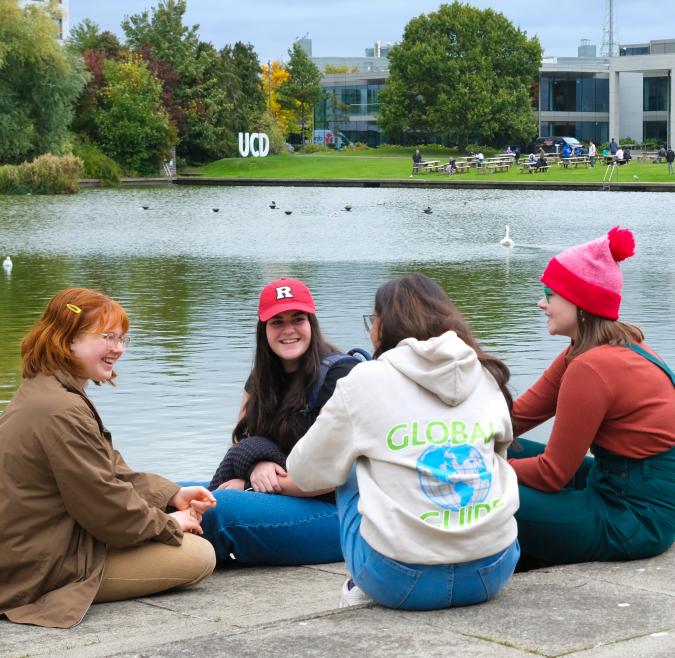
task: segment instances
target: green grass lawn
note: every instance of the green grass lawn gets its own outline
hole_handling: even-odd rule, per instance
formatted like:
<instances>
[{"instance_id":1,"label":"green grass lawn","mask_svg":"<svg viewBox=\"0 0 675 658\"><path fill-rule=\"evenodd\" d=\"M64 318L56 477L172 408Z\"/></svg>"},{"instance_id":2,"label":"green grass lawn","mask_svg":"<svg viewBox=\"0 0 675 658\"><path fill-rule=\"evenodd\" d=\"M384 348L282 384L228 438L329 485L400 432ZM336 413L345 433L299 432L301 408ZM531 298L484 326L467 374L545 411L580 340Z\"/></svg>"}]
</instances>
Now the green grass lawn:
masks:
<instances>
[{"instance_id":1,"label":"green grass lawn","mask_svg":"<svg viewBox=\"0 0 675 658\"><path fill-rule=\"evenodd\" d=\"M385 180L408 179L411 173L412 163L411 154L401 155L401 149L389 149L385 148L357 152L272 155L264 158L228 158L211 163L196 171L202 175L210 177L237 178L303 179L362 179ZM535 174L521 173L519 168L511 167L509 171L492 174L478 175L473 167L469 172L450 177L440 172L417 174L415 178L430 182L438 182L463 179L493 181L507 180L532 182L538 180L554 182L602 182L606 167L598 163L594 169L583 167L565 169L554 164L546 172ZM658 165L633 161L628 165L617 168L612 182L675 182L675 176L668 176L666 163ZM435 154L428 153L424 158L447 161L447 156L441 153Z\"/></svg>"}]
</instances>

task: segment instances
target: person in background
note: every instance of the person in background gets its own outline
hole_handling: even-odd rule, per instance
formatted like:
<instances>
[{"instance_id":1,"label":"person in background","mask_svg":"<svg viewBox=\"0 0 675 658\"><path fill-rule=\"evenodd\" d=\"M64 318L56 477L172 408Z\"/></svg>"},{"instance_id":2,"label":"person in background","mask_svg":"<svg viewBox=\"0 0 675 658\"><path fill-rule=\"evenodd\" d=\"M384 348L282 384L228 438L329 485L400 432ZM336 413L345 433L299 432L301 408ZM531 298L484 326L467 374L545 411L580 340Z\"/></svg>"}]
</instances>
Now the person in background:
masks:
<instances>
[{"instance_id":1,"label":"person in background","mask_svg":"<svg viewBox=\"0 0 675 658\"><path fill-rule=\"evenodd\" d=\"M613 137L612 136L609 146L609 152L613 157L616 156L619 146Z\"/></svg>"},{"instance_id":2,"label":"person in background","mask_svg":"<svg viewBox=\"0 0 675 658\"><path fill-rule=\"evenodd\" d=\"M412 173L414 174L419 172L419 168L423 161L421 152L418 147L413 154L412 158L413 164Z\"/></svg>"},{"instance_id":3,"label":"person in background","mask_svg":"<svg viewBox=\"0 0 675 658\"><path fill-rule=\"evenodd\" d=\"M143 597L173 588L185 588L203 581L216 567L212 545L200 537L202 514L216 503L205 487L182 487L160 476L131 470L113 446L111 437L84 388L89 381L114 383L114 365L127 348L129 320L122 306L102 293L83 288L69 288L53 296L42 317L22 341L23 381L0 418L0 612L13 622L66 629L79 623L92 603Z\"/></svg>"},{"instance_id":4,"label":"person in background","mask_svg":"<svg viewBox=\"0 0 675 658\"><path fill-rule=\"evenodd\" d=\"M671 175L675 174L674 167L675 157L675 153L670 145L666 152L665 158L668 165L668 173Z\"/></svg>"},{"instance_id":5,"label":"person in background","mask_svg":"<svg viewBox=\"0 0 675 658\"><path fill-rule=\"evenodd\" d=\"M377 360L364 363L338 382L335 392L308 433L298 441L288 459L288 472L304 491L337 486L337 504L343 553L352 577L343 585L341 606L373 600L389 608L424 610L476 604L492 598L510 581L519 553L513 514L518 506L516 478L504 457L512 439L507 366L481 349L464 319L442 288L423 274L412 273L382 284L376 294L370 332Z\"/></svg>"},{"instance_id":6,"label":"person in background","mask_svg":"<svg viewBox=\"0 0 675 658\"><path fill-rule=\"evenodd\" d=\"M548 333L565 337L571 341L532 387L515 400L513 412L515 434L521 434L554 417L554 424L547 444L519 439L509 452L510 462L518 477L521 503L516 516L524 559L541 565L597 561L632 560L658 555L670 548L675 536L675 375L644 340L642 329L619 320L623 276L618 263L634 255L635 244L632 232L615 226L602 238L568 249L550 260L542 276L545 296L537 303L547 319Z\"/></svg>"},{"instance_id":7,"label":"person in background","mask_svg":"<svg viewBox=\"0 0 675 658\"><path fill-rule=\"evenodd\" d=\"M596 146L592 140L589 144L589 148L588 152L589 160L590 167L593 168L595 167L595 162L596 158L597 150Z\"/></svg>"},{"instance_id":8,"label":"person in background","mask_svg":"<svg viewBox=\"0 0 675 658\"><path fill-rule=\"evenodd\" d=\"M514 157L514 161L516 165L518 165L521 154L520 146L516 146L513 153Z\"/></svg>"}]
</instances>

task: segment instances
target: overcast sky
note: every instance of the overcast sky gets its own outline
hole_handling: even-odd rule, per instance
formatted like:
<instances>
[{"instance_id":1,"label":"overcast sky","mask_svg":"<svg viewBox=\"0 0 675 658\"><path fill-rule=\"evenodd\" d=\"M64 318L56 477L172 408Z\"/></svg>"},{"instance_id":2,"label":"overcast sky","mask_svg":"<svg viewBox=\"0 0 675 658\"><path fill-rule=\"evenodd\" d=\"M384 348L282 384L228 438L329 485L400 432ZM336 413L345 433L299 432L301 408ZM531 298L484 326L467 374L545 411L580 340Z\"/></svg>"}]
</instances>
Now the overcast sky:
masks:
<instances>
[{"instance_id":1,"label":"overcast sky","mask_svg":"<svg viewBox=\"0 0 675 658\"><path fill-rule=\"evenodd\" d=\"M425 0L237 0L187 0L186 24L198 24L201 40L210 42L218 48L239 41L252 43L261 62L271 59L287 59L287 51L295 39L307 33L313 38L313 56L364 56L364 50L378 40L382 43L399 41L406 23L414 16L436 10L441 2ZM538 35L546 55L575 56L581 39L589 39L601 49L606 2L602 0L472 0L470 4L482 8L490 7L505 14L514 24L531 36ZM615 0L615 6L618 42L633 43L659 39L675 38L675 0ZM158 0L118 0L111 2L96 0L70 0L70 27L88 17L104 29L122 35L120 24L125 15L133 15L158 4Z\"/></svg>"}]
</instances>

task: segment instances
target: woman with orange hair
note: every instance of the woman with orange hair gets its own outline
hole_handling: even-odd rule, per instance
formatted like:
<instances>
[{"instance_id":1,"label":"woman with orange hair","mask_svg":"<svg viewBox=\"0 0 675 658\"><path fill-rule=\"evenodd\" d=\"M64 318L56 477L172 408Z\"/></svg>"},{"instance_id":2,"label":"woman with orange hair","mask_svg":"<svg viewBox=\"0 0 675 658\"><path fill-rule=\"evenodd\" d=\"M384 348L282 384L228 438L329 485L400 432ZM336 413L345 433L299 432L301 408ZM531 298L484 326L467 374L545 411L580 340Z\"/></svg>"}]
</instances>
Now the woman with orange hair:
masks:
<instances>
[{"instance_id":1,"label":"woman with orange hair","mask_svg":"<svg viewBox=\"0 0 675 658\"><path fill-rule=\"evenodd\" d=\"M23 382L0 418L0 612L14 622L66 628L78 624L92 603L133 598L198 583L213 571L216 557L209 542L190 533L202 534L201 514L216 501L205 487L182 487L158 475L133 472L112 445L111 436L84 390L87 381L114 383L114 364L128 345L128 317L121 305L101 293L83 288L72 288L59 292L48 304L46 311L22 342Z\"/></svg>"}]
</instances>

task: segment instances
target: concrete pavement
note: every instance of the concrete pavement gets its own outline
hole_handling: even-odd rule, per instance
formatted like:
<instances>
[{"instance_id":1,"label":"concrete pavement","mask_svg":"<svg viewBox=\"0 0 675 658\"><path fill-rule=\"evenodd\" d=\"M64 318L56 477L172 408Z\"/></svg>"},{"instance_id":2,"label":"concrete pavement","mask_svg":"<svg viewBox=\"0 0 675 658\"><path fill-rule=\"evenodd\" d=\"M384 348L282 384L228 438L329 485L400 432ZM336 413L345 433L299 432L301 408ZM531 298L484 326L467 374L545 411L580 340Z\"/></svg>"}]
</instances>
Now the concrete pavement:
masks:
<instances>
[{"instance_id":1,"label":"concrete pavement","mask_svg":"<svg viewBox=\"0 0 675 658\"><path fill-rule=\"evenodd\" d=\"M354 656L460 656L464 658L530 658L536 656L579 658L673 658L675 654L675 547L667 553L654 559L621 563L591 563L543 569L518 574L498 597L484 605L433 612L400 612L369 605L341 610L336 606L346 572L343 563L289 568L221 569L199 586L191 590L118 603L94 605L80 625L70 630L46 629L0 621L0 657L47 656L91 657L108 656L235 656L239 657Z\"/></svg>"}]
</instances>

